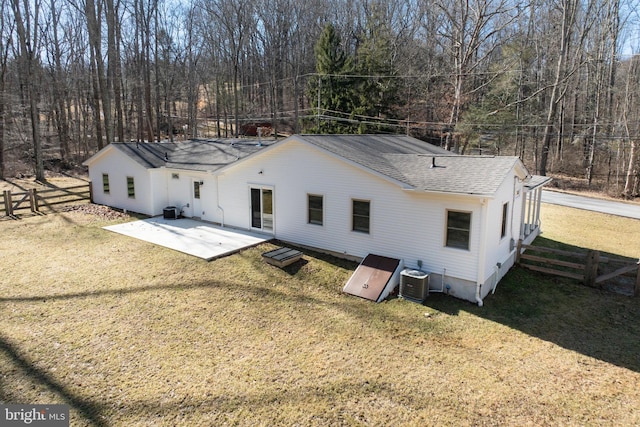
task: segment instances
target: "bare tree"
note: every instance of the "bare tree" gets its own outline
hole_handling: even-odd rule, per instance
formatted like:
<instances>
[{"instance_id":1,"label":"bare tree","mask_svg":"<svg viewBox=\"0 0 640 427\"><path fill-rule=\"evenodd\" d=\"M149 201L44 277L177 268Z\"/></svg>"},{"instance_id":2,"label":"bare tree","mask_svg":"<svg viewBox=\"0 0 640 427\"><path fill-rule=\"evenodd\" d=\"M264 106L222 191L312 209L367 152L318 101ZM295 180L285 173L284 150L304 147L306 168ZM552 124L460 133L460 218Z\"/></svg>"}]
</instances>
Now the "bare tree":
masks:
<instances>
[{"instance_id":1,"label":"bare tree","mask_svg":"<svg viewBox=\"0 0 640 427\"><path fill-rule=\"evenodd\" d=\"M111 97L106 78L105 66L102 51L102 40L101 36L102 32L102 4L98 2L98 8L94 0L85 0L85 15L86 15L89 40L92 61L95 66L94 70L96 74L97 89L102 107L102 119L104 122L104 130L107 144L113 141L112 135L111 114ZM100 137L96 143L100 150L105 144Z\"/></svg>"},{"instance_id":2,"label":"bare tree","mask_svg":"<svg viewBox=\"0 0 640 427\"><path fill-rule=\"evenodd\" d=\"M52 104L52 109L57 130L60 148L60 155L63 162L67 159L69 152L69 124L67 115L68 109L68 93L66 81L67 75L63 70L62 61L63 56L59 34L62 10L56 0L49 0L51 24L46 46L48 54L50 74L51 78Z\"/></svg>"},{"instance_id":3,"label":"bare tree","mask_svg":"<svg viewBox=\"0 0 640 427\"><path fill-rule=\"evenodd\" d=\"M219 30L223 49L232 71L232 85L234 108L234 134L237 138L239 133L240 99L240 71L241 61L245 52L248 36L255 28L254 4L252 0L217 0L213 1L205 1L202 7L207 13L209 22L218 22L222 27L218 29L212 26L212 30Z\"/></svg>"},{"instance_id":4,"label":"bare tree","mask_svg":"<svg viewBox=\"0 0 640 427\"><path fill-rule=\"evenodd\" d=\"M630 150L623 193L623 196L629 198L633 197L638 178L640 174L638 170L639 142L638 143L640 128L639 124L640 118L638 112L640 108L640 98L638 94L640 91L640 57L634 56L628 65L623 112L623 120L625 133L630 145Z\"/></svg>"},{"instance_id":5,"label":"bare tree","mask_svg":"<svg viewBox=\"0 0 640 427\"><path fill-rule=\"evenodd\" d=\"M584 58L582 51L584 44L593 24L593 16L597 14L594 10L597 6L597 2L591 0L586 3L585 10L581 10L582 3L576 0L562 0L560 4L561 12L559 45L553 80L550 86L551 93L549 97L540 160L539 171L544 177L547 173L547 165L557 121L558 115L558 106L566 94L567 84L570 78L584 63L579 59ZM581 23L577 20L579 16L584 18Z\"/></svg>"},{"instance_id":6,"label":"bare tree","mask_svg":"<svg viewBox=\"0 0 640 427\"><path fill-rule=\"evenodd\" d=\"M5 161L4 157L5 143L5 128L6 90L5 86L7 69L10 47L10 36L13 31L13 25L9 24L13 21L8 18L7 0L0 0L0 179L5 179Z\"/></svg>"},{"instance_id":7,"label":"bare tree","mask_svg":"<svg viewBox=\"0 0 640 427\"><path fill-rule=\"evenodd\" d=\"M485 65L498 45L497 35L513 20L515 15L510 3L503 0L496 2L489 0L456 0L447 4L437 4L441 11L444 24L439 34L445 42L444 47L450 56L452 68L451 82L453 89L448 126L448 130L446 148L452 148L452 138L454 129L460 118L461 112L468 101L467 96L478 89L471 76L484 70L480 67Z\"/></svg>"},{"instance_id":8,"label":"bare tree","mask_svg":"<svg viewBox=\"0 0 640 427\"><path fill-rule=\"evenodd\" d=\"M41 1L24 1L21 5L19 0L12 0L12 6L19 43L19 59L21 71L20 76L23 85L26 89L26 95L29 106L29 111L31 127L31 133L34 151L34 164L36 180L44 182L45 178L40 132L40 118L38 89L36 85L39 79L39 63L40 33L39 22Z\"/></svg>"},{"instance_id":9,"label":"bare tree","mask_svg":"<svg viewBox=\"0 0 640 427\"><path fill-rule=\"evenodd\" d=\"M113 88L113 94L115 113L115 136L118 141L124 141L124 118L122 102L121 71L121 59L120 55L121 35L121 25L119 13L120 0L104 0L106 8L107 40L107 56L108 60L107 81L107 87Z\"/></svg>"}]
</instances>

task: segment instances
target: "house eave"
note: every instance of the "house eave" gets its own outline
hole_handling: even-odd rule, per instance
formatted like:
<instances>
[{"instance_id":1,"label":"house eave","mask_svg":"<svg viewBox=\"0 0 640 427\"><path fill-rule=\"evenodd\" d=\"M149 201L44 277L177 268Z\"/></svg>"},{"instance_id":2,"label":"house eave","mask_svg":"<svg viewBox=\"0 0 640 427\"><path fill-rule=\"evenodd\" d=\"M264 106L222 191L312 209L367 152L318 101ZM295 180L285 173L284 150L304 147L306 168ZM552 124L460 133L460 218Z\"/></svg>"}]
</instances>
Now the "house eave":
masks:
<instances>
[{"instance_id":1,"label":"house eave","mask_svg":"<svg viewBox=\"0 0 640 427\"><path fill-rule=\"evenodd\" d=\"M420 189L411 187L409 188L403 188L404 191L425 194L443 195L450 196L460 196L471 197L479 199L487 199L485 198L494 199L496 194L484 193L462 192L436 190Z\"/></svg>"}]
</instances>

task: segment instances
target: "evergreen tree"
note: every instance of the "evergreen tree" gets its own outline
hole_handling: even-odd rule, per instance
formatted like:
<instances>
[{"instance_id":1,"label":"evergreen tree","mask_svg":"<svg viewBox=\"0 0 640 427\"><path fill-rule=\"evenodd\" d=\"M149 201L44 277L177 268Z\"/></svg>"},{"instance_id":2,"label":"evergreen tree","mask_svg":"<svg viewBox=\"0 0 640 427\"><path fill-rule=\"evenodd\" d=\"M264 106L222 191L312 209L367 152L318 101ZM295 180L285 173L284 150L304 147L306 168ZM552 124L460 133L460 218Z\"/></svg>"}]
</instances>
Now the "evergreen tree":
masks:
<instances>
[{"instance_id":1,"label":"evergreen tree","mask_svg":"<svg viewBox=\"0 0 640 427\"><path fill-rule=\"evenodd\" d=\"M310 131L320 133L349 133L352 127L347 120L341 120L340 113L353 111L353 88L347 75L353 70L352 60L343 49L340 37L332 24L327 24L324 29L315 46L316 66L317 76L310 81L309 88L310 99L316 99L314 115L314 122Z\"/></svg>"},{"instance_id":2,"label":"evergreen tree","mask_svg":"<svg viewBox=\"0 0 640 427\"><path fill-rule=\"evenodd\" d=\"M393 116L392 112L393 108L398 102L398 95L399 87L395 76L393 39L392 31L380 10L375 8L361 36L362 41L357 52L357 73L360 77L356 83L358 98L354 106L353 115L363 116L367 118L367 123L361 123L358 130L361 133L371 133L377 131L384 130L383 127L371 124L377 118L389 118Z\"/></svg>"}]
</instances>

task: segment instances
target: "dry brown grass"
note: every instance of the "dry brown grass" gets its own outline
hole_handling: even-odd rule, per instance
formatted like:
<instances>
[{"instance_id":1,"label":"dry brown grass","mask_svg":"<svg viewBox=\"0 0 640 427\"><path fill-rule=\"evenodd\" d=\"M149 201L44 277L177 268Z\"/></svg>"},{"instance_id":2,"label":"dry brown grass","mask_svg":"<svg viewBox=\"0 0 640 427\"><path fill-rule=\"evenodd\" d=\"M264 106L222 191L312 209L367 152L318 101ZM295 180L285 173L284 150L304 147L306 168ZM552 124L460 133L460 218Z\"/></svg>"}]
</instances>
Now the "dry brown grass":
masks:
<instances>
[{"instance_id":1,"label":"dry brown grass","mask_svg":"<svg viewBox=\"0 0 640 427\"><path fill-rule=\"evenodd\" d=\"M0 402L71 404L72 425L157 426L266 425L640 425L640 343L640 304L635 300L513 270L483 308L442 295L430 295L425 307L395 298L378 305L340 292L355 264L307 252L303 262L282 270L262 263L260 254L274 246L268 243L210 263L102 230L106 223L77 211L0 223L2 268L0 298ZM622 218L616 227L633 228L639 223ZM552 235L553 226L547 222L544 229Z\"/></svg>"},{"instance_id":2,"label":"dry brown grass","mask_svg":"<svg viewBox=\"0 0 640 427\"><path fill-rule=\"evenodd\" d=\"M561 241L565 244L602 251L613 254L636 259L640 258L640 221L631 219L628 220L612 215L577 209L570 209L555 205L545 204L541 212L543 236L549 239Z\"/></svg>"},{"instance_id":3,"label":"dry brown grass","mask_svg":"<svg viewBox=\"0 0 640 427\"><path fill-rule=\"evenodd\" d=\"M55 187L71 187L85 184L89 181L87 176L80 176L76 177L50 173L47 177L47 183L36 182L33 177L27 178L12 178L4 180L0 180L0 192L7 190L15 193L24 192L34 188L40 190Z\"/></svg>"}]
</instances>

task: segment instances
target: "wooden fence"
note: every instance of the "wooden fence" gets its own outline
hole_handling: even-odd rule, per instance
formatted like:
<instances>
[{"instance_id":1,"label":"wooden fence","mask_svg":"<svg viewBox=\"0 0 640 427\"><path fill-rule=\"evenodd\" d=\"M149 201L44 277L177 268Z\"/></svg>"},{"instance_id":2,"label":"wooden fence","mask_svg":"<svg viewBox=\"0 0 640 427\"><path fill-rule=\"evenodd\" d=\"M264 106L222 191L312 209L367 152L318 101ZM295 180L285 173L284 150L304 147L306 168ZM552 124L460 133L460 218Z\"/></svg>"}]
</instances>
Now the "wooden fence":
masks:
<instances>
[{"instance_id":1,"label":"wooden fence","mask_svg":"<svg viewBox=\"0 0 640 427\"><path fill-rule=\"evenodd\" d=\"M519 241L518 246L516 263L525 268L547 274L574 279L583 282L586 286L601 287L604 282L614 280L623 276L628 277L635 277L635 282L632 291L634 296L640 295L640 260L634 263L601 256L599 251L590 250L585 253L573 252L540 246L526 245ZM603 272L602 264L609 264L608 272ZM610 267L617 264L618 268Z\"/></svg>"},{"instance_id":2,"label":"wooden fence","mask_svg":"<svg viewBox=\"0 0 640 427\"><path fill-rule=\"evenodd\" d=\"M33 189L23 192L14 193L10 191L3 191L2 198L0 201L0 216L7 217L13 219L19 219L21 214L29 213L36 215L43 215L47 212L55 212L58 205L66 205L91 200L91 192L90 183L76 186L63 188L54 188L41 190Z\"/></svg>"}]
</instances>

